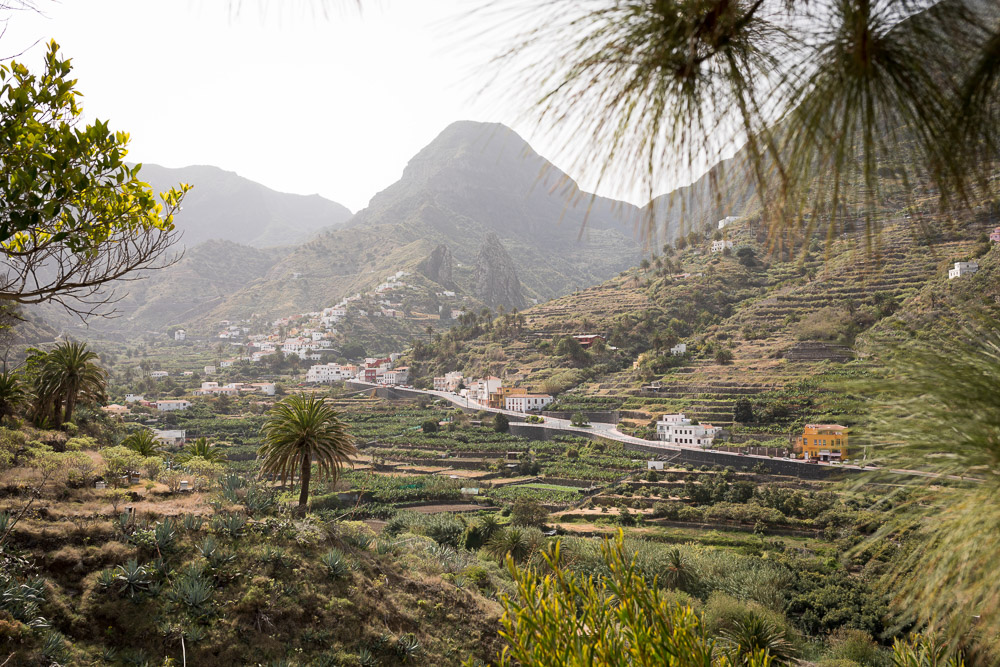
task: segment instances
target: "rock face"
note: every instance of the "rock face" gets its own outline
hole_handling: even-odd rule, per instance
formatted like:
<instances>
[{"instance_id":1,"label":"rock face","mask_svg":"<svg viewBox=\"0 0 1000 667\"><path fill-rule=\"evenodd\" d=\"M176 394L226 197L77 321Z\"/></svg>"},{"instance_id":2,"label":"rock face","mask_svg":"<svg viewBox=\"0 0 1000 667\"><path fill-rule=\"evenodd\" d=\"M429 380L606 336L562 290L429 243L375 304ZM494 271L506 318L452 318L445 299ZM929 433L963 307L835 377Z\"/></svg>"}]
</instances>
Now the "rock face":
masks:
<instances>
[{"instance_id":1,"label":"rock face","mask_svg":"<svg viewBox=\"0 0 1000 667\"><path fill-rule=\"evenodd\" d=\"M454 262L450 248L444 244L439 244L431 254L427 257L418 265L417 270L429 279L441 285L450 289L454 289L455 285L453 281L453 272Z\"/></svg>"},{"instance_id":2,"label":"rock face","mask_svg":"<svg viewBox=\"0 0 1000 667\"><path fill-rule=\"evenodd\" d=\"M479 251L477 259L475 295L493 309L501 305L508 309L523 309L526 303L522 292L522 288L511 257L495 233L489 232Z\"/></svg>"}]
</instances>

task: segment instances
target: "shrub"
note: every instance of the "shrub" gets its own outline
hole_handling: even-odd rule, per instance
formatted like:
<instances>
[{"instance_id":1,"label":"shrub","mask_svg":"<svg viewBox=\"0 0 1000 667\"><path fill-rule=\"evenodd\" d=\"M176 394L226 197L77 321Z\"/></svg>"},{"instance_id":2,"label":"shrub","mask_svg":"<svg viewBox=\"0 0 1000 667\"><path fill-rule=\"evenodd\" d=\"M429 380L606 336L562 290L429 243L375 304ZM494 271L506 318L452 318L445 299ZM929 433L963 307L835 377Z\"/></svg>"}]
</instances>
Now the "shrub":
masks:
<instances>
[{"instance_id":1,"label":"shrub","mask_svg":"<svg viewBox=\"0 0 1000 667\"><path fill-rule=\"evenodd\" d=\"M498 433L507 433L509 430L509 421L503 413L497 412L494 418L493 429Z\"/></svg>"},{"instance_id":2,"label":"shrub","mask_svg":"<svg viewBox=\"0 0 1000 667\"><path fill-rule=\"evenodd\" d=\"M438 432L439 428L438 421L433 419L428 419L423 422L421 426L422 432L426 434Z\"/></svg>"},{"instance_id":3,"label":"shrub","mask_svg":"<svg viewBox=\"0 0 1000 667\"><path fill-rule=\"evenodd\" d=\"M869 633L861 630L850 628L838 628L830 635L829 642L831 649L831 656L838 659L851 661L863 667L882 667L888 665L888 656L878 645Z\"/></svg>"},{"instance_id":4,"label":"shrub","mask_svg":"<svg viewBox=\"0 0 1000 667\"><path fill-rule=\"evenodd\" d=\"M514 503L511 512L512 518L512 522L516 525L528 527L538 527L543 525L548 517L548 512L537 500L525 497L519 497Z\"/></svg>"}]
</instances>

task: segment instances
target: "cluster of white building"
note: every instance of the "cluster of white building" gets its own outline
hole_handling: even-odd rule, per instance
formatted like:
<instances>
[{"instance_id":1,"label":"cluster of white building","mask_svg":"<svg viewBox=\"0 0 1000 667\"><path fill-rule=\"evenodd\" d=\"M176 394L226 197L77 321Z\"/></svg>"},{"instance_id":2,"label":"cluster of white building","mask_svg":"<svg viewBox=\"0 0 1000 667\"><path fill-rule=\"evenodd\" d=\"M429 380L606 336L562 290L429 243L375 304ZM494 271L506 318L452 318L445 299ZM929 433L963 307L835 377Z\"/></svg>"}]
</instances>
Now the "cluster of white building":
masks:
<instances>
[{"instance_id":1,"label":"cluster of white building","mask_svg":"<svg viewBox=\"0 0 1000 667\"><path fill-rule=\"evenodd\" d=\"M246 383L238 382L229 383L225 385L221 385L217 382L211 381L201 382L201 387L193 392L197 395L227 395L234 396L246 393L259 393L270 396L275 395L276 387L275 383L271 382Z\"/></svg>"},{"instance_id":2,"label":"cluster of white building","mask_svg":"<svg viewBox=\"0 0 1000 667\"><path fill-rule=\"evenodd\" d=\"M682 413L666 414L657 422L657 437L668 444L686 446L695 446L707 449L712 447L714 440L720 433L722 429L709 424L696 424Z\"/></svg>"},{"instance_id":3,"label":"cluster of white building","mask_svg":"<svg viewBox=\"0 0 1000 667\"><path fill-rule=\"evenodd\" d=\"M541 411L555 400L550 394L530 394L525 388L515 387L504 387L501 379L494 376L476 379L467 379L459 372L449 372L443 376L435 377L433 382L434 390L439 391L456 393L479 406L524 413Z\"/></svg>"},{"instance_id":4,"label":"cluster of white building","mask_svg":"<svg viewBox=\"0 0 1000 667\"><path fill-rule=\"evenodd\" d=\"M367 357L361 365L331 363L314 365L307 371L306 382L315 383L330 383L354 379L371 383L387 385L405 385L409 383L409 367L395 365L401 356L399 353L392 353L388 357L382 358Z\"/></svg>"}]
</instances>

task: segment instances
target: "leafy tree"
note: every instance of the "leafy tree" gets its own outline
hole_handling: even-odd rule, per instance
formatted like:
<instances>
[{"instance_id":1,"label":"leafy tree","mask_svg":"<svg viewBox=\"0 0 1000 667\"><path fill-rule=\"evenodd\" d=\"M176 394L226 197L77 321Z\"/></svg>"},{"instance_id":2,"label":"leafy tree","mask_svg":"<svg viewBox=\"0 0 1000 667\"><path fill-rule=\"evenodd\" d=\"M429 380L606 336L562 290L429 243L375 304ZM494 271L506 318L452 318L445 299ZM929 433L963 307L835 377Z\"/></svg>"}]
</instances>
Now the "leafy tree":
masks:
<instances>
[{"instance_id":1,"label":"leafy tree","mask_svg":"<svg viewBox=\"0 0 1000 667\"><path fill-rule=\"evenodd\" d=\"M257 453L262 460L260 475L275 474L283 481L299 473L301 488L297 512L304 514L307 506L313 461L317 464L319 474L335 483L343 467L350 463L350 456L356 453L353 439L337 412L320 397L296 394L279 401L270 412L263 428L264 441Z\"/></svg>"},{"instance_id":2,"label":"leafy tree","mask_svg":"<svg viewBox=\"0 0 1000 667\"><path fill-rule=\"evenodd\" d=\"M428 419L423 422L421 426L422 433L436 433L439 429L439 425L437 420L432 419Z\"/></svg>"},{"instance_id":3,"label":"leafy tree","mask_svg":"<svg viewBox=\"0 0 1000 667\"><path fill-rule=\"evenodd\" d=\"M179 463L185 463L197 457L213 463L221 463L227 460L226 456L218 446L209 442L206 437L200 437L190 444L184 447L180 453L174 459Z\"/></svg>"},{"instance_id":4,"label":"leafy tree","mask_svg":"<svg viewBox=\"0 0 1000 667\"><path fill-rule=\"evenodd\" d=\"M752 247L743 245L738 248L735 253L740 264L748 268L753 268L756 264L756 256Z\"/></svg>"},{"instance_id":5,"label":"leafy tree","mask_svg":"<svg viewBox=\"0 0 1000 667\"><path fill-rule=\"evenodd\" d=\"M31 304L53 301L82 316L97 312L115 301L115 294L103 289L113 281L132 278L137 271L162 267L174 261L166 254L176 238L172 221L188 185L161 194L161 204L139 176L140 166L129 167L125 162L129 135L110 131L106 122L80 125L81 111L69 60L59 56L57 43L51 42L45 57L44 72L36 75L18 61L0 65L0 159L5 177L0 180L0 241L5 257L5 271L0 280L0 302Z\"/></svg>"},{"instance_id":6,"label":"leafy tree","mask_svg":"<svg viewBox=\"0 0 1000 667\"><path fill-rule=\"evenodd\" d=\"M715 351L714 359L718 365L727 365L733 362L733 354L728 348L720 347Z\"/></svg>"},{"instance_id":7,"label":"leafy tree","mask_svg":"<svg viewBox=\"0 0 1000 667\"><path fill-rule=\"evenodd\" d=\"M515 502L511 510L512 522L516 525L528 527L539 527L543 525L548 517L548 512L541 504L538 500L525 497L519 497Z\"/></svg>"},{"instance_id":8,"label":"leafy tree","mask_svg":"<svg viewBox=\"0 0 1000 667\"><path fill-rule=\"evenodd\" d=\"M589 426L589 421L583 413L578 411L573 413L570 421L572 426L577 427L584 427Z\"/></svg>"},{"instance_id":9,"label":"leafy tree","mask_svg":"<svg viewBox=\"0 0 1000 667\"><path fill-rule=\"evenodd\" d=\"M745 398L739 398L734 404L734 408L733 413L735 421L744 424L754 422L754 413L753 406L750 400Z\"/></svg>"},{"instance_id":10,"label":"leafy tree","mask_svg":"<svg viewBox=\"0 0 1000 667\"><path fill-rule=\"evenodd\" d=\"M494 418L493 428L498 433L507 433L509 430L509 421L503 413L497 412Z\"/></svg>"}]
</instances>

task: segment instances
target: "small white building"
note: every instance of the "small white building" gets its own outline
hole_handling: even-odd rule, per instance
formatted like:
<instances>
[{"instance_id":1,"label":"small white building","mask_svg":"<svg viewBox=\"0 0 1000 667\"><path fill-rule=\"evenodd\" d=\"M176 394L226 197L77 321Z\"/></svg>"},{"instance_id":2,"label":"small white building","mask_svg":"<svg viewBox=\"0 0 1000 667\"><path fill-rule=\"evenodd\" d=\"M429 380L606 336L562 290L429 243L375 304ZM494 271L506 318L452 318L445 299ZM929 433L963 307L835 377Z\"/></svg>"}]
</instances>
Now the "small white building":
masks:
<instances>
[{"instance_id":1,"label":"small white building","mask_svg":"<svg viewBox=\"0 0 1000 667\"><path fill-rule=\"evenodd\" d=\"M738 220L738 218L734 216L728 216L718 222L718 229L721 230L730 224Z\"/></svg>"},{"instance_id":2,"label":"small white building","mask_svg":"<svg viewBox=\"0 0 1000 667\"><path fill-rule=\"evenodd\" d=\"M140 402L144 400L144 395L138 394L133 394L129 393L125 395L125 403L135 403Z\"/></svg>"},{"instance_id":3,"label":"small white building","mask_svg":"<svg viewBox=\"0 0 1000 667\"><path fill-rule=\"evenodd\" d=\"M310 367L306 374L306 382L315 383L331 383L348 379L353 376L345 371L341 365L336 363L329 363L325 364L317 364Z\"/></svg>"},{"instance_id":4,"label":"small white building","mask_svg":"<svg viewBox=\"0 0 1000 667\"><path fill-rule=\"evenodd\" d=\"M439 391L457 392L459 387L464 381L464 375L460 372L455 371L446 373L444 376L434 377L434 390Z\"/></svg>"},{"instance_id":5,"label":"small white building","mask_svg":"<svg viewBox=\"0 0 1000 667\"><path fill-rule=\"evenodd\" d=\"M275 383L271 382L263 382L259 383L252 383L251 386L255 388L259 392L266 395L271 396L275 395L276 391L276 387Z\"/></svg>"},{"instance_id":6,"label":"small white building","mask_svg":"<svg viewBox=\"0 0 1000 667\"><path fill-rule=\"evenodd\" d=\"M672 445L695 446L707 449L712 447L714 439L722 429L708 424L695 424L682 413L665 415L657 423L657 435L660 440Z\"/></svg>"},{"instance_id":7,"label":"small white building","mask_svg":"<svg viewBox=\"0 0 1000 667\"><path fill-rule=\"evenodd\" d=\"M183 329L179 329L174 332L174 341L184 341L186 337L186 331Z\"/></svg>"},{"instance_id":8,"label":"small white building","mask_svg":"<svg viewBox=\"0 0 1000 667\"><path fill-rule=\"evenodd\" d=\"M679 343L670 349L671 356L681 356L687 352L686 343Z\"/></svg>"},{"instance_id":9,"label":"small white building","mask_svg":"<svg viewBox=\"0 0 1000 667\"><path fill-rule=\"evenodd\" d=\"M151 371L149 375L151 378L158 379L168 377L169 373L166 371L159 370L155 371Z\"/></svg>"},{"instance_id":10,"label":"small white building","mask_svg":"<svg viewBox=\"0 0 1000 667\"><path fill-rule=\"evenodd\" d=\"M154 437L163 444L169 446L181 446L185 444L186 438L186 430L165 430L153 429Z\"/></svg>"},{"instance_id":11,"label":"small white building","mask_svg":"<svg viewBox=\"0 0 1000 667\"><path fill-rule=\"evenodd\" d=\"M191 407L191 403L189 401L181 399L161 400L156 402L156 410L165 412L170 411L185 410Z\"/></svg>"},{"instance_id":12,"label":"small white building","mask_svg":"<svg viewBox=\"0 0 1000 667\"><path fill-rule=\"evenodd\" d=\"M532 394L509 396L505 398L505 407L507 410L524 413L538 411L540 411L554 401L552 395Z\"/></svg>"},{"instance_id":13,"label":"small white building","mask_svg":"<svg viewBox=\"0 0 1000 667\"><path fill-rule=\"evenodd\" d=\"M730 240L717 240L712 242L711 253L718 253L722 252L726 249L731 249L733 246L733 242Z\"/></svg>"},{"instance_id":14,"label":"small white building","mask_svg":"<svg viewBox=\"0 0 1000 667\"><path fill-rule=\"evenodd\" d=\"M968 275L972 275L979 271L979 267L978 262L955 262L954 268L950 269L948 274L949 280L962 277Z\"/></svg>"},{"instance_id":15,"label":"small white building","mask_svg":"<svg viewBox=\"0 0 1000 667\"><path fill-rule=\"evenodd\" d=\"M214 375L216 372L216 367L213 365L206 365L203 370L204 374L207 375Z\"/></svg>"},{"instance_id":16,"label":"small white building","mask_svg":"<svg viewBox=\"0 0 1000 667\"><path fill-rule=\"evenodd\" d=\"M663 471L666 461L659 461L651 460L647 462L647 470L658 470Z\"/></svg>"}]
</instances>

